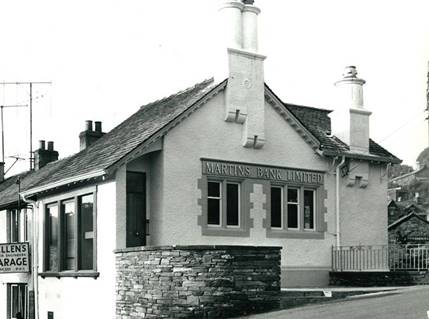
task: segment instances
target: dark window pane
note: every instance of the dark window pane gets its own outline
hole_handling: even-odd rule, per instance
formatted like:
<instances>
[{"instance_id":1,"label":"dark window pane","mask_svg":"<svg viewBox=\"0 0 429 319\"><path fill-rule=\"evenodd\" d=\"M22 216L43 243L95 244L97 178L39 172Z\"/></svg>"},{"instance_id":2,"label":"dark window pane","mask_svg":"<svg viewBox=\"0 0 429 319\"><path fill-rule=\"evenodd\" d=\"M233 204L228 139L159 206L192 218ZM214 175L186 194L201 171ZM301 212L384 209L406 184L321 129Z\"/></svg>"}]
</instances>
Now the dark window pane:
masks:
<instances>
[{"instance_id":1,"label":"dark window pane","mask_svg":"<svg viewBox=\"0 0 429 319\"><path fill-rule=\"evenodd\" d=\"M282 188L278 187L272 187L271 190L271 227L282 227L282 216L281 218L282 210L282 198L281 194L282 192Z\"/></svg>"},{"instance_id":2,"label":"dark window pane","mask_svg":"<svg viewBox=\"0 0 429 319\"><path fill-rule=\"evenodd\" d=\"M59 240L58 233L58 205L48 206L47 209L47 257L46 256L47 262L46 269L52 271L58 270L58 238Z\"/></svg>"},{"instance_id":3,"label":"dark window pane","mask_svg":"<svg viewBox=\"0 0 429 319\"><path fill-rule=\"evenodd\" d=\"M79 220L79 263L78 268L84 270L88 270L93 269L93 242L94 238L93 215L93 194L79 197L79 207L80 211Z\"/></svg>"},{"instance_id":4,"label":"dark window pane","mask_svg":"<svg viewBox=\"0 0 429 319\"><path fill-rule=\"evenodd\" d=\"M226 197L227 203L227 225L230 226L238 226L239 224L239 185L237 184L227 184L227 195L226 193L227 199Z\"/></svg>"},{"instance_id":5,"label":"dark window pane","mask_svg":"<svg viewBox=\"0 0 429 319\"><path fill-rule=\"evenodd\" d=\"M138 172L133 172L127 171L126 176L126 188L127 192L138 193L144 193L145 191L145 183L144 185L145 179L141 176L145 174L144 173Z\"/></svg>"},{"instance_id":6,"label":"dark window pane","mask_svg":"<svg viewBox=\"0 0 429 319\"><path fill-rule=\"evenodd\" d=\"M213 199L209 198L208 201L208 208L207 223L210 225L220 225L220 200L218 199Z\"/></svg>"},{"instance_id":7,"label":"dark window pane","mask_svg":"<svg viewBox=\"0 0 429 319\"><path fill-rule=\"evenodd\" d=\"M288 202L298 203L298 189L288 188Z\"/></svg>"},{"instance_id":8,"label":"dark window pane","mask_svg":"<svg viewBox=\"0 0 429 319\"><path fill-rule=\"evenodd\" d=\"M63 202L61 206L62 206L62 212L63 220L62 218L63 228L63 232L64 236L62 240L63 240L63 270L73 270L76 258L76 238L75 234L76 230L75 215L75 207L74 202Z\"/></svg>"},{"instance_id":9,"label":"dark window pane","mask_svg":"<svg viewBox=\"0 0 429 319\"><path fill-rule=\"evenodd\" d=\"M288 228L298 228L298 205L294 204L288 204Z\"/></svg>"},{"instance_id":10,"label":"dark window pane","mask_svg":"<svg viewBox=\"0 0 429 319\"><path fill-rule=\"evenodd\" d=\"M211 197L220 197L220 183L218 182L208 182L208 196Z\"/></svg>"},{"instance_id":11,"label":"dark window pane","mask_svg":"<svg viewBox=\"0 0 429 319\"><path fill-rule=\"evenodd\" d=\"M307 229L313 229L314 227L314 191L312 190L304 190L304 228Z\"/></svg>"}]
</instances>

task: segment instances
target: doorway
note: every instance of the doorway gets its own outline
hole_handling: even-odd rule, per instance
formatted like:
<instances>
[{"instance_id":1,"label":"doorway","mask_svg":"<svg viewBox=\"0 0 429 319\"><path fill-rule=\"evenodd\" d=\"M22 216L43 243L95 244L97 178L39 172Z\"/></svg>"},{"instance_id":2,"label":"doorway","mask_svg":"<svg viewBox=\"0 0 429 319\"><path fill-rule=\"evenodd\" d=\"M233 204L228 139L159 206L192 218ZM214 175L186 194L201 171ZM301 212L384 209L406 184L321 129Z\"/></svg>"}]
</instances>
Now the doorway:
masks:
<instances>
[{"instance_id":1,"label":"doorway","mask_svg":"<svg viewBox=\"0 0 429 319\"><path fill-rule=\"evenodd\" d=\"M126 176L126 247L133 247L142 246L146 245L146 174L142 172L127 171Z\"/></svg>"}]
</instances>

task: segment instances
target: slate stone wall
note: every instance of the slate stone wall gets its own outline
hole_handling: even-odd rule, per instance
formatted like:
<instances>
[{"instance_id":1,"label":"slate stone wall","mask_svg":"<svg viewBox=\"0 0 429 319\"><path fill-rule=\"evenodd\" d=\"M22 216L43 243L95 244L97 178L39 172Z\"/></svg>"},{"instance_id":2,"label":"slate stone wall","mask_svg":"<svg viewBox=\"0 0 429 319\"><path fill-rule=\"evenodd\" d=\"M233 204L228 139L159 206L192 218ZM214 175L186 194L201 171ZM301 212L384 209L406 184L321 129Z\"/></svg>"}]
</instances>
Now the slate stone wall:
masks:
<instances>
[{"instance_id":1,"label":"slate stone wall","mask_svg":"<svg viewBox=\"0 0 429 319\"><path fill-rule=\"evenodd\" d=\"M418 285L429 284L429 275L428 271L399 271L393 272L330 272L330 285L337 286L371 287L380 286L401 286Z\"/></svg>"},{"instance_id":2,"label":"slate stone wall","mask_svg":"<svg viewBox=\"0 0 429 319\"><path fill-rule=\"evenodd\" d=\"M151 318L225 318L254 312L271 310L279 307L280 297L280 247L222 246L166 246L164 247L143 247L122 249L116 251L116 267L117 271L116 288L117 295L116 308L116 319Z\"/></svg>"}]
</instances>

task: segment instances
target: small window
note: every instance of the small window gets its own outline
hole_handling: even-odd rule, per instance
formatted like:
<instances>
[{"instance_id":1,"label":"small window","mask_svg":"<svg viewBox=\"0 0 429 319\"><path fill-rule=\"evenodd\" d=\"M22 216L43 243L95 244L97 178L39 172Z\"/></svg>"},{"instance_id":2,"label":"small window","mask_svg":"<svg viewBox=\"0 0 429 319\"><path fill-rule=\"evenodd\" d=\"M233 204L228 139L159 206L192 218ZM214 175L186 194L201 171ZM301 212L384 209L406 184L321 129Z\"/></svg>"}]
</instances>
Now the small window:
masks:
<instances>
[{"instance_id":1,"label":"small window","mask_svg":"<svg viewBox=\"0 0 429 319\"><path fill-rule=\"evenodd\" d=\"M298 229L299 227L299 189L297 188L288 188L287 191L287 225L288 229Z\"/></svg>"},{"instance_id":2,"label":"small window","mask_svg":"<svg viewBox=\"0 0 429 319\"><path fill-rule=\"evenodd\" d=\"M309 230L314 230L315 228L315 191L313 190L304 189L304 229Z\"/></svg>"},{"instance_id":3,"label":"small window","mask_svg":"<svg viewBox=\"0 0 429 319\"><path fill-rule=\"evenodd\" d=\"M283 188L281 187L271 187L271 228L282 228L283 226L282 220L283 210Z\"/></svg>"},{"instance_id":4,"label":"small window","mask_svg":"<svg viewBox=\"0 0 429 319\"><path fill-rule=\"evenodd\" d=\"M220 226L221 224L221 183L219 182L210 182L212 181L208 182L208 201L207 224L210 225L215 225Z\"/></svg>"}]
</instances>

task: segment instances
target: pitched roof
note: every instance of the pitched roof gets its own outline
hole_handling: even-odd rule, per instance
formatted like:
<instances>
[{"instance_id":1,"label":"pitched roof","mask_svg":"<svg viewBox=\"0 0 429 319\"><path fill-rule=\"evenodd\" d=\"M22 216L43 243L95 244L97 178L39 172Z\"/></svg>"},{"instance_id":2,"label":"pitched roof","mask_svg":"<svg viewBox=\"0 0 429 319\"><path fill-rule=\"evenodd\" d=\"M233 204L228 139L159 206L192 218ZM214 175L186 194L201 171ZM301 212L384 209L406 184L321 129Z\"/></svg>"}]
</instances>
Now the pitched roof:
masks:
<instances>
[{"instance_id":1,"label":"pitched roof","mask_svg":"<svg viewBox=\"0 0 429 319\"><path fill-rule=\"evenodd\" d=\"M49 164L39 170L21 174L21 190L24 194L33 193L41 189L65 184L106 174L107 170L115 166L137 149L148 143L162 132L201 105L212 96L226 87L226 80L216 85L212 78L197 84L190 88L141 107L138 111L87 148L74 155ZM321 150L328 156L345 154L352 156L347 145L334 136L330 136L330 119L328 114L332 111L310 107L284 103L276 97L281 105L291 113L298 122L319 142ZM12 186L15 176L0 184L0 207L10 204L18 195ZM370 153L373 158L384 161L400 161L395 157L370 139ZM266 90L275 95L266 85Z\"/></svg>"},{"instance_id":2,"label":"pitched roof","mask_svg":"<svg viewBox=\"0 0 429 319\"><path fill-rule=\"evenodd\" d=\"M429 225L429 221L428 221L414 212L412 212L404 216L392 223L393 224L388 225L388 230L390 230L403 223L413 217Z\"/></svg>"}]
</instances>

